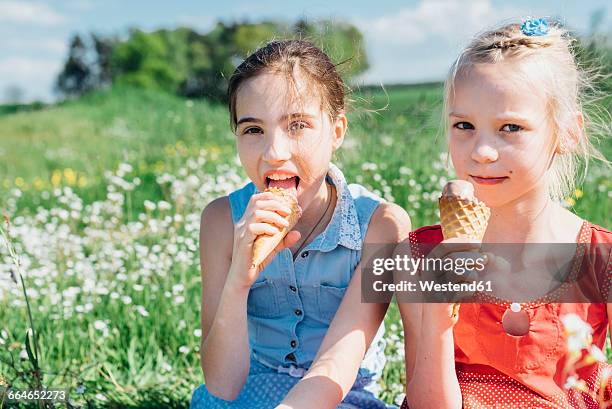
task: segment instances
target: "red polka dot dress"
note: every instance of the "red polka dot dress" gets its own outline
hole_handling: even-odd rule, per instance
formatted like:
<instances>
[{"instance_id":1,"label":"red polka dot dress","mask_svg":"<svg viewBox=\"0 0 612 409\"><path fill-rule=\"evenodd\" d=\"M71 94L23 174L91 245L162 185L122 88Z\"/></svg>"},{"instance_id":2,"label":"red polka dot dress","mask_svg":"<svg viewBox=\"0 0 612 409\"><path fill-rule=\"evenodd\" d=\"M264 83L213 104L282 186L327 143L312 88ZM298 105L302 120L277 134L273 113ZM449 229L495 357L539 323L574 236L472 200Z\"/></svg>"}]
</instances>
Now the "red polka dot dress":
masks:
<instances>
[{"instance_id":1,"label":"red polka dot dress","mask_svg":"<svg viewBox=\"0 0 612 409\"><path fill-rule=\"evenodd\" d=\"M612 408L612 364L592 361L577 370L576 380L583 380L585 386L582 393L573 388L567 389L568 377L564 367L568 357L563 325L560 318L573 313L592 327L592 344L603 350L608 329L608 317L605 303L544 303L519 305L529 316L529 328L526 334L519 336L509 335L502 326L503 315L512 305L502 303L466 303L461 305L459 319L453 330L455 345L455 356L456 372L462 396L463 408L549 408L553 409L570 408ZM597 247L596 263L589 261L589 268L596 273L600 289L607 295L612 275L609 244L612 244L612 233L588 222L584 222L579 235L578 243L607 244ZM440 226L426 226L411 233L410 243L413 250L418 243L438 243L443 239ZM585 268L586 261L578 262L578 268ZM408 408L405 399L401 408Z\"/></svg>"}]
</instances>

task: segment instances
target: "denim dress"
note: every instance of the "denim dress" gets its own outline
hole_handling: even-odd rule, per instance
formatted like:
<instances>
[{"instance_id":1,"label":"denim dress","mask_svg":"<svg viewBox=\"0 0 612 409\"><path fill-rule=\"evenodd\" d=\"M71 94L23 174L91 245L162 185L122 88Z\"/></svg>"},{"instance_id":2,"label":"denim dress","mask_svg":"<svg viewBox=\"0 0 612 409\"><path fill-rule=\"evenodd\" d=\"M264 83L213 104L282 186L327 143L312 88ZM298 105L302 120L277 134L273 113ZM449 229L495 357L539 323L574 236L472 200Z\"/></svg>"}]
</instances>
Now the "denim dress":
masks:
<instances>
[{"instance_id":1,"label":"denim dress","mask_svg":"<svg viewBox=\"0 0 612 409\"><path fill-rule=\"evenodd\" d=\"M247 304L247 317L250 351L250 371L244 388L234 401L227 401L211 395L203 383L194 391L190 407L196 409L207 408L264 409L273 408L281 402L290 390L304 375L312 363L352 277L354 271L360 260L362 246L370 218L382 200L356 183L348 186L341 171L331 163L325 182L335 185L337 192L337 204L330 222L324 231L313 239L297 256L294 262L290 249L284 249L265 267L250 289ZM377 389L376 381L380 376L385 363L384 350L384 323L379 329L365 357L352 388L338 408L387 409L387 405L377 399L374 393ZM251 196L258 192L254 184L250 183L229 195L232 217L234 224L242 217Z\"/></svg>"}]
</instances>

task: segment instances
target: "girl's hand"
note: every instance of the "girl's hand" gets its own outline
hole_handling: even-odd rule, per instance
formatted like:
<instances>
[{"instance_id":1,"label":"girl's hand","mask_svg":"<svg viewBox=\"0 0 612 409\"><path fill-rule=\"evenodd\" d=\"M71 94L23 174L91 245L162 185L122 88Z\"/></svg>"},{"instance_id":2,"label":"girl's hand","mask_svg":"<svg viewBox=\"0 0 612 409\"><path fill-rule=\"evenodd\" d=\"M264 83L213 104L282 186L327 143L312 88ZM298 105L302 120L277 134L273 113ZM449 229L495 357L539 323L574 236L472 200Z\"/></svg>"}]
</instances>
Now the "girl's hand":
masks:
<instances>
[{"instance_id":1,"label":"girl's hand","mask_svg":"<svg viewBox=\"0 0 612 409\"><path fill-rule=\"evenodd\" d=\"M258 266L252 266L253 250L253 242L261 234L274 235L289 224L285 218L291 213L291 209L270 192L263 192L252 196L242 218L234 225L234 238L232 256L232 261L228 278L235 284L244 287L250 287L257 278L262 269L266 266L279 251L287 247L293 246L300 238L300 233L296 231L290 231L272 253Z\"/></svg>"},{"instance_id":2,"label":"girl's hand","mask_svg":"<svg viewBox=\"0 0 612 409\"><path fill-rule=\"evenodd\" d=\"M461 238L454 238L443 241L430 252L427 256L428 259L452 259L456 266L459 259L473 260L484 257L479 251L482 242L473 239ZM423 304L423 322L427 323L426 327L433 331L439 331L451 328L457 323L460 312L455 314L456 310L455 303L433 302L427 302ZM469 282L475 279L476 275L474 271L468 272L457 272L435 271L427 273L434 275L438 281L443 276L443 281L460 282ZM487 260L485 256L484 260L485 264ZM430 300L432 295L428 295Z\"/></svg>"}]
</instances>

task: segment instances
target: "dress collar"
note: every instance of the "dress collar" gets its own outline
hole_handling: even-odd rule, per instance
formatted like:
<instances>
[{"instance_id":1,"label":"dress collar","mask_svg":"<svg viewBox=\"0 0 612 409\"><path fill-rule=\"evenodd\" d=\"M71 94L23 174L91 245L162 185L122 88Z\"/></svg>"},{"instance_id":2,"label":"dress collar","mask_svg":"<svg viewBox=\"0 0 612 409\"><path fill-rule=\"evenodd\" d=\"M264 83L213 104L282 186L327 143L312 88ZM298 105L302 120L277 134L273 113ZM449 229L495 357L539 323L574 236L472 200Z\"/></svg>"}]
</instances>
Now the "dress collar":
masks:
<instances>
[{"instance_id":1,"label":"dress collar","mask_svg":"<svg viewBox=\"0 0 612 409\"><path fill-rule=\"evenodd\" d=\"M354 200L350 192L345 178L341 170L331 163L325 179L336 187L337 195L337 201L332 218L324 231L306 247L316 249L324 252L333 250L337 245L341 245L347 248L355 250L361 250L362 246L362 241L361 230Z\"/></svg>"}]
</instances>

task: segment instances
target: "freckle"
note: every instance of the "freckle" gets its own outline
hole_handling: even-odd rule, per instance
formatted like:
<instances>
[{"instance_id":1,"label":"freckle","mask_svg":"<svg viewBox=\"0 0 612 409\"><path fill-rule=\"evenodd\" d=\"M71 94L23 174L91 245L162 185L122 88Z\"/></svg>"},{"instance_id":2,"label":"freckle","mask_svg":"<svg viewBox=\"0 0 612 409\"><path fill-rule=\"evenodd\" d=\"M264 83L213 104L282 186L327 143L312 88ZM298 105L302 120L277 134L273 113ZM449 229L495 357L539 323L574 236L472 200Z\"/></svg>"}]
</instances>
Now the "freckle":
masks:
<instances>
[{"instance_id":1,"label":"freckle","mask_svg":"<svg viewBox=\"0 0 612 409\"><path fill-rule=\"evenodd\" d=\"M511 170L508 172L511 174L514 172Z\"/></svg>"}]
</instances>

